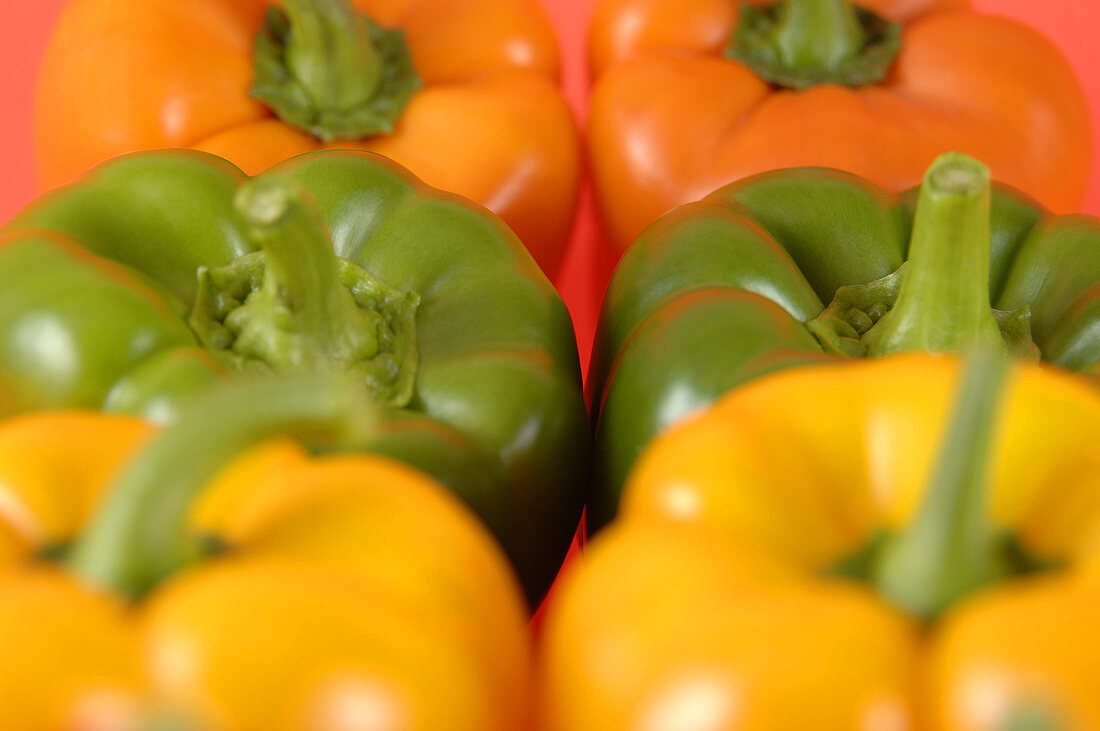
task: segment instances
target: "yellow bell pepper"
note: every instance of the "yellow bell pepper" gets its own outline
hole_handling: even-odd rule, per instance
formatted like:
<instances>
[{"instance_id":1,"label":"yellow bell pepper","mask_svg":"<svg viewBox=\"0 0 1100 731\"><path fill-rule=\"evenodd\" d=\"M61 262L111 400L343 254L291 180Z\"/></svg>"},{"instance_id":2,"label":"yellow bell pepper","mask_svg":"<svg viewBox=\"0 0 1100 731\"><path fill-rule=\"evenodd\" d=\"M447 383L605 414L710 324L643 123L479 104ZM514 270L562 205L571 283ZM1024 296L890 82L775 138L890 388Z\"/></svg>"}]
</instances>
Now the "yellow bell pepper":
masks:
<instances>
[{"instance_id":1,"label":"yellow bell pepper","mask_svg":"<svg viewBox=\"0 0 1100 731\"><path fill-rule=\"evenodd\" d=\"M716 406L655 441L628 480L621 516L592 546L583 567L569 575L547 620L541 689L548 730L625 729L769 729L981 730L1100 729L1100 396L1088 382L1035 365L1008 366L993 355L977 358L964 372L955 358L906 354L875 361L813 367L777 374L726 395Z\"/></svg>"},{"instance_id":2,"label":"yellow bell pepper","mask_svg":"<svg viewBox=\"0 0 1100 731\"><path fill-rule=\"evenodd\" d=\"M265 441L278 433L334 437L365 428L371 409L351 383L306 377L252 383L216 393L176 426L162 433L133 417L69 412L28 414L0 424L0 726L23 731L67 729L115 731L163 726L207 731L298 729L516 729L528 722L530 659L523 599L504 555L477 519L431 479L395 461L359 453L312 457L293 440Z\"/></svg>"}]
</instances>

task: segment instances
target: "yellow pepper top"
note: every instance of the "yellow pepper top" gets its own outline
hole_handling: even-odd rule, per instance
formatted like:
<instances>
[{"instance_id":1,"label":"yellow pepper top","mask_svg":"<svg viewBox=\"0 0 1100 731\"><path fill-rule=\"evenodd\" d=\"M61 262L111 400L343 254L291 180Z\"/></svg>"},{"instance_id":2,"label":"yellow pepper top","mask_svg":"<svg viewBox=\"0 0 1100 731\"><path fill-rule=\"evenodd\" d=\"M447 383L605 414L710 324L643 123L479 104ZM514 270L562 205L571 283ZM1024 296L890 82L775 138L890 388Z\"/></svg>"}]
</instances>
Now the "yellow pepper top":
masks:
<instances>
[{"instance_id":1,"label":"yellow pepper top","mask_svg":"<svg viewBox=\"0 0 1100 731\"><path fill-rule=\"evenodd\" d=\"M997 374L968 372L966 389L960 389L960 362L947 356L905 355L876 360L791 370L741 388L651 445L630 477L619 521L594 543L583 566L566 580L547 624L543 695L548 729L843 729L996 731L1100 728L1100 482L1100 396L1087 381L1035 365L1016 365L1000 388ZM925 596L944 583L944 596Z\"/></svg>"},{"instance_id":2,"label":"yellow pepper top","mask_svg":"<svg viewBox=\"0 0 1100 731\"><path fill-rule=\"evenodd\" d=\"M57 411L24 415L0 425L0 726L25 731L68 729L120 731L163 724L197 731L388 728L510 731L528 722L530 661L524 601L504 554L475 517L431 478L392 460L363 453L313 457L289 438L266 442L247 451L218 447L231 462L202 484L194 500L159 500L179 488L178 475L150 468L150 455L196 443L189 461L198 463L211 445L176 439L186 420L164 433L132 417ZM208 548L133 595L123 571L161 554L176 536L146 530L180 507L183 534ZM235 405L257 412L264 432L280 432L263 415L264 405L304 384L272 380L205 404L220 425L211 437L236 444ZM297 394L311 425L345 414L351 392L318 378ZM105 517L127 500L136 510L104 531ZM154 481L124 495L143 466ZM190 464L178 463L178 472L195 476Z\"/></svg>"}]
</instances>

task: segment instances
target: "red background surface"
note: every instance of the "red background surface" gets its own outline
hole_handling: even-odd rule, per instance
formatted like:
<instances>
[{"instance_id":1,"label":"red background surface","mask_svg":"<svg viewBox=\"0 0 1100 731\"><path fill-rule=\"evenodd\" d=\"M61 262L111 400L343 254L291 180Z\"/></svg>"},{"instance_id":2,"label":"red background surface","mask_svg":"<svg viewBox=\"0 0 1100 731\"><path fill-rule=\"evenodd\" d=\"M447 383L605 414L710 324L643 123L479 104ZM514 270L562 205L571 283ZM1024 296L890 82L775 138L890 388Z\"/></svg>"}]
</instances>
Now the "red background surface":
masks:
<instances>
[{"instance_id":1,"label":"red background surface","mask_svg":"<svg viewBox=\"0 0 1100 731\"><path fill-rule=\"evenodd\" d=\"M3 112L0 116L0 159L5 167L0 179L0 222L5 221L38 193L33 170L31 108L38 63L51 27L66 0L37 0L30 2L6 0L4 22L0 24L0 96ZM1081 79L1089 99L1093 123L1093 175L1086 211L1100 216L1100 45L1096 41L1096 29L1100 27L1100 3L1093 0L977 0L974 5L987 12L1012 17L1043 32L1061 48ZM583 365L587 363L598 304L614 261L599 243L599 229L591 194L587 189L581 202L573 242L559 286L574 316ZM565 67L563 81L582 128L587 87L584 54L584 33L594 0L542 0L558 29Z\"/></svg>"}]
</instances>

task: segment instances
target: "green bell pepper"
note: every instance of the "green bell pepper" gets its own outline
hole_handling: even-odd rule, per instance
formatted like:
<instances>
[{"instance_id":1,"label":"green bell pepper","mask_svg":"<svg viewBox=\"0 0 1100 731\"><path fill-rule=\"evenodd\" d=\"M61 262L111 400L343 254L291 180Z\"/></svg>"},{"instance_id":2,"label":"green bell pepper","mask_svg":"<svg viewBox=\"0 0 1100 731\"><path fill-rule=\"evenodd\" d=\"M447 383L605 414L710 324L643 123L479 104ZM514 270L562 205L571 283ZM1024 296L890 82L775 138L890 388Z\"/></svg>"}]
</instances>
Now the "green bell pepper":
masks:
<instances>
[{"instance_id":1,"label":"green bell pepper","mask_svg":"<svg viewBox=\"0 0 1100 731\"><path fill-rule=\"evenodd\" d=\"M516 566L531 600L539 598L555 576L580 516L591 443L571 318L558 295L510 229L486 211L457 197L427 188L399 166L368 152L323 152L298 156L251 180L229 163L201 152L173 150L122 156L34 202L0 231L0 416L33 408L106 408L171 422L181 399L226 372L351 371L386 408L381 429L364 448L393 456L431 473L466 499L499 537Z\"/></svg>"},{"instance_id":2,"label":"green bell pepper","mask_svg":"<svg viewBox=\"0 0 1100 731\"><path fill-rule=\"evenodd\" d=\"M914 349L953 353L991 342L1021 357L1036 357L1074 371L1100 374L1100 219L1081 215L1053 216L1024 194L990 182L986 166L962 155L947 154L934 163L921 186L898 197L857 176L827 169L793 169L752 176L667 214L645 230L619 264L604 299L588 378L596 429L596 482L589 507L589 524L598 528L614 516L625 476L651 437L740 384L780 368L832 358L873 356Z\"/></svg>"}]
</instances>

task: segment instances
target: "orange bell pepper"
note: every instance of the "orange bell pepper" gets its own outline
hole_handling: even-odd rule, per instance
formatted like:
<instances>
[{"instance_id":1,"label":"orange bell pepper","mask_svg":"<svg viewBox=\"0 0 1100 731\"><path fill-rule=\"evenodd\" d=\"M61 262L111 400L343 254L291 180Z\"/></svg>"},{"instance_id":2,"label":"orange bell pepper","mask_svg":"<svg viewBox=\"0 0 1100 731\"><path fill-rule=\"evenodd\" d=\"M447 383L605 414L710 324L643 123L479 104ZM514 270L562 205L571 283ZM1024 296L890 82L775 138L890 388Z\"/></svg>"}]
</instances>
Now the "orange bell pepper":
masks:
<instances>
[{"instance_id":1,"label":"orange bell pepper","mask_svg":"<svg viewBox=\"0 0 1100 731\"><path fill-rule=\"evenodd\" d=\"M260 382L215 394L163 434L134 417L74 412L40 412L0 423L0 715L4 727L25 731L67 729L118 731L162 724L191 729L517 729L527 723L529 653L522 596L501 551L473 516L429 478L394 461L364 454L336 454L314 458L289 439L248 446L278 433L340 434L362 430L371 410L351 385L313 377Z\"/></svg>"},{"instance_id":2,"label":"orange bell pepper","mask_svg":"<svg viewBox=\"0 0 1100 731\"><path fill-rule=\"evenodd\" d=\"M593 544L583 567L569 575L547 620L543 669L548 729L945 729L973 731L1100 728L1097 659L1100 655L1100 441L1100 396L1087 381L1028 363L1009 372L1002 361L981 357L963 373L955 359L921 354L787 371L732 392L701 416L672 430L646 450L628 485L621 517Z\"/></svg>"},{"instance_id":3,"label":"orange bell pepper","mask_svg":"<svg viewBox=\"0 0 1100 731\"><path fill-rule=\"evenodd\" d=\"M724 0L599 0L589 38L589 53L598 81L591 101L589 145L598 193L613 240L624 249L650 222L676 206L698 199L731 181L780 167L827 166L855 173L895 192L914 186L937 155L952 150L987 161L995 178L1028 193L1059 214L1080 209L1089 173L1090 132L1084 95L1067 62L1045 37L1012 21L972 11L965 0L858 0L860 8L846 0L785 0L739 4Z\"/></svg>"},{"instance_id":4,"label":"orange bell pepper","mask_svg":"<svg viewBox=\"0 0 1100 731\"><path fill-rule=\"evenodd\" d=\"M394 159L430 185L471 198L497 213L515 230L547 273L553 275L561 263L573 213L580 169L576 125L556 85L559 60L552 28L537 0L353 0L282 0L280 12L271 0L72 0L65 8L44 57L36 100L35 145L42 184L53 188L114 154L141 149L188 147L218 154L252 176L291 156L324 147L366 149Z\"/></svg>"}]
</instances>

